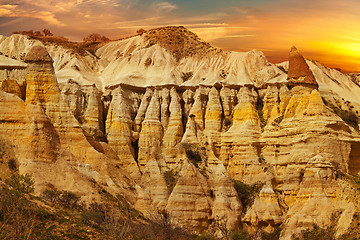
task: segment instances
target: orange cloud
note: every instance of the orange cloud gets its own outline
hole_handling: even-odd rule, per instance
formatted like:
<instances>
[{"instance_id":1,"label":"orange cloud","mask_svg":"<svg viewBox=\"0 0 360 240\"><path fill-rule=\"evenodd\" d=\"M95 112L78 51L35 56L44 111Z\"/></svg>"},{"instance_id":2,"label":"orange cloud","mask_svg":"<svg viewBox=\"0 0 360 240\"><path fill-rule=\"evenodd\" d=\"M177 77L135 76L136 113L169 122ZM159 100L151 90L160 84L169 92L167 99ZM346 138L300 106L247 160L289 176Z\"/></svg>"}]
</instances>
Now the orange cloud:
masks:
<instances>
[{"instance_id":1,"label":"orange cloud","mask_svg":"<svg viewBox=\"0 0 360 240\"><path fill-rule=\"evenodd\" d=\"M8 4L0 5L0 17L8 18L6 23L0 24L1 31L11 32L23 27L22 22L31 27L31 22L34 22L34 28L40 29L49 27L54 33L66 36L73 40L80 40L86 35L92 32L97 32L108 36L113 39L134 34L138 28L149 29L166 25L182 25L197 33L200 37L218 47L229 50L244 51L255 49L263 51L270 60L276 62L287 60L289 48L294 45L298 47L305 56L319 61L330 66L338 66L348 71L360 70L360 30L358 9L360 9L360 0L266 0L229 2L225 0L222 8L211 8L211 0L204 10L189 11L192 2L183 3L179 0L166 1L126 0L16 0L17 4L11 4L12 0L8 0ZM44 24L39 27L39 21L32 21L31 19L41 20ZM184 8L185 3L189 6Z\"/></svg>"},{"instance_id":2,"label":"orange cloud","mask_svg":"<svg viewBox=\"0 0 360 240\"><path fill-rule=\"evenodd\" d=\"M24 17L29 18L40 19L50 24L60 26L65 26L65 24L64 24L55 18L55 16L52 12L46 11L41 11L35 12L37 13L25 11L18 7L18 5L0 5L0 16L5 17Z\"/></svg>"},{"instance_id":3,"label":"orange cloud","mask_svg":"<svg viewBox=\"0 0 360 240\"><path fill-rule=\"evenodd\" d=\"M305 57L317 60L331 67L339 67L347 71L360 71L360 24L359 26L360 18L357 14L349 14L348 8L360 9L360 2L350 1L352 5L346 4L338 0L330 0L327 8L317 8L313 6L306 8L296 5L279 8L276 6L268 12L262 11L244 11L240 17L234 17L225 22L230 26L226 30L222 29L214 35L211 31L207 32L199 31L199 34L204 34L204 39L208 35L211 42L217 46L226 49L244 51L255 49L263 50L266 55L273 61L279 62L287 59L289 50L294 44L304 53ZM241 28L237 29L236 26L247 26L247 28ZM306 5L307 0L300 3Z\"/></svg>"}]
</instances>

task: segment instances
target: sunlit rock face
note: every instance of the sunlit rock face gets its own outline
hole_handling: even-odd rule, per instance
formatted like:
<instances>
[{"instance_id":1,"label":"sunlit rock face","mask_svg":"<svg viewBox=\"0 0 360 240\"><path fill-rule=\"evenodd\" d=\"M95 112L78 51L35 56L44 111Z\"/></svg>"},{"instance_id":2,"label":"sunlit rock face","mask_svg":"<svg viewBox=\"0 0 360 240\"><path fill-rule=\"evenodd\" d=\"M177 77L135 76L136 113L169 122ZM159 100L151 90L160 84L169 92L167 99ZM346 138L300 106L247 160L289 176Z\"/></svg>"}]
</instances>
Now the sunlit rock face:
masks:
<instances>
[{"instance_id":1,"label":"sunlit rock face","mask_svg":"<svg viewBox=\"0 0 360 240\"><path fill-rule=\"evenodd\" d=\"M296 48L291 49L289 63L282 63L280 68L268 62L259 50L243 53L229 52L214 48L204 43L183 27L172 27L152 31L143 36L137 36L104 44L93 55L86 52L82 56L60 46L46 44L17 35L0 38L0 52L17 59L0 58L0 143L5 147L0 166L2 179L12 172L32 173L36 181L36 192L40 193L49 186L62 190L74 191L88 202L100 200L96 189L100 187L113 194L121 194L137 209L147 217L153 217L165 210L170 216L172 223L198 233L209 229L210 225L219 221L230 230L241 226L249 232L265 231L270 232L282 225L281 239L293 239L314 224L324 227L334 223L337 236L345 234L359 210L359 201L345 176L360 174L360 138L358 122L360 107L360 87L354 83L353 78L317 63L305 59ZM249 205L245 207L238 182L260 186ZM169 40L174 32L186 42L183 49L177 51L178 45ZM12 169L6 165L10 158L15 160ZM332 215L342 213L334 220Z\"/></svg>"}]
</instances>

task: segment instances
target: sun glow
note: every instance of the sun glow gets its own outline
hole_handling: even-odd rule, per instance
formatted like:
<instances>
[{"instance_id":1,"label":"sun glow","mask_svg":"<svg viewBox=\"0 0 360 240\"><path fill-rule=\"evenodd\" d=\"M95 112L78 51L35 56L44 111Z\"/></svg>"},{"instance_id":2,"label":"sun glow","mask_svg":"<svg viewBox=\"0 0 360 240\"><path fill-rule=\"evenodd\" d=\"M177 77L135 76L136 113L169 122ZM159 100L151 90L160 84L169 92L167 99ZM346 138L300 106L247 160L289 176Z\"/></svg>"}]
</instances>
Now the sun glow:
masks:
<instances>
[{"instance_id":1,"label":"sun glow","mask_svg":"<svg viewBox=\"0 0 360 240\"><path fill-rule=\"evenodd\" d=\"M116 39L134 34L139 27L147 29L168 25L183 25L198 34L201 38L222 49L240 51L261 50L273 62L287 61L290 48L295 45L302 52L306 58L317 60L332 67L338 67L348 71L360 71L360 16L358 12L360 5L360 0L262 0L252 1L248 0L236 1L225 0L220 2L213 0L207 2L206 7L200 8L199 2L207 1L190 1L174 0L170 1L124 0L61 0L47 1L17 0L16 3L0 4L0 34L9 35L12 31L49 28L56 34L65 36L72 40L78 41L91 32L97 32L110 38Z\"/></svg>"}]
</instances>

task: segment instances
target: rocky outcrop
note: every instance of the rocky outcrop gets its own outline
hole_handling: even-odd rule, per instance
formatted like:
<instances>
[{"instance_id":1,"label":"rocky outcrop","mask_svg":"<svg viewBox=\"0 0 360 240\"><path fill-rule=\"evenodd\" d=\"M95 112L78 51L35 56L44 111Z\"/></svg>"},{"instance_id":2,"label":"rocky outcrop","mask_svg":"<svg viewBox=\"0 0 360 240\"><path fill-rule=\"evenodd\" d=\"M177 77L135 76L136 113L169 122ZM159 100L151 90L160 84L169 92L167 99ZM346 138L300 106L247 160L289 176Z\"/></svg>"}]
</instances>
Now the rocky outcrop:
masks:
<instances>
[{"instance_id":1,"label":"rocky outcrop","mask_svg":"<svg viewBox=\"0 0 360 240\"><path fill-rule=\"evenodd\" d=\"M179 153L181 152L179 144L181 142L184 130L183 121L183 117L182 108L180 103L181 99L177 93L175 88L172 88L170 92L171 101L169 105L169 121L166 129L164 133L163 142L163 152L166 157L165 159L167 166L171 166L181 162L181 154L179 157Z\"/></svg>"},{"instance_id":2,"label":"rocky outcrop","mask_svg":"<svg viewBox=\"0 0 360 240\"><path fill-rule=\"evenodd\" d=\"M132 143L137 143L139 136L133 130L133 126L134 124L131 118L133 112L132 105L133 95L127 93L121 87L112 92L112 100L108 110L106 121L106 132L107 138L109 145L115 152L119 159L119 163L125 168L130 176L137 180L141 178L138 166L136 162L138 159L138 152L137 145Z\"/></svg>"},{"instance_id":3,"label":"rocky outcrop","mask_svg":"<svg viewBox=\"0 0 360 240\"><path fill-rule=\"evenodd\" d=\"M238 195L236 191L232 180L223 164L220 162L216 165L210 167L210 171L209 180L210 184L213 194L214 201L212 207L212 219L219 221L223 220L225 222L225 226L229 229L235 228L239 222L242 211L242 206L239 199Z\"/></svg>"},{"instance_id":4,"label":"rocky outcrop","mask_svg":"<svg viewBox=\"0 0 360 240\"><path fill-rule=\"evenodd\" d=\"M232 178L250 183L253 183L263 178L263 167L259 161L260 157L259 141L260 135L260 126L258 113L256 109L257 95L252 91L254 90L247 87L242 87L238 93L238 103L234 110L233 117L233 123L229 130L222 134L222 138L220 155L220 159L227 168L229 173ZM234 140L236 139L241 139L241 141Z\"/></svg>"},{"instance_id":5,"label":"rocky outcrop","mask_svg":"<svg viewBox=\"0 0 360 240\"><path fill-rule=\"evenodd\" d=\"M102 100L102 93L97 89L95 85L87 86L88 85L82 86L70 79L67 83L60 86L62 95L64 100L69 106L71 110L75 117L81 125L86 134L94 138L99 141L104 141L105 137L104 132L105 132L104 125L104 106Z\"/></svg>"},{"instance_id":6,"label":"rocky outcrop","mask_svg":"<svg viewBox=\"0 0 360 240\"><path fill-rule=\"evenodd\" d=\"M278 198L271 185L272 184L266 183L268 184L264 185L258 196L251 207L246 213L246 214L242 220L246 225L250 231L255 231L259 229L269 232L273 231L273 227L280 226L283 220L283 212L279 204Z\"/></svg>"},{"instance_id":7,"label":"rocky outcrop","mask_svg":"<svg viewBox=\"0 0 360 240\"><path fill-rule=\"evenodd\" d=\"M131 182L125 178L121 170L117 166L116 160L109 147L104 142L103 144L96 141L90 136L84 135L84 131L72 113L69 107L62 98L56 79L52 65L52 61L45 49L42 47L33 47L25 58L28 65L28 71L26 77L27 88L26 89L26 104L40 106L42 111L46 114L54 129L60 143L61 149L68 152L68 156L62 158L62 161L70 161L72 165L77 167L77 171L81 172L84 177L96 180L100 184L112 192L125 192L127 187ZM89 188L84 188L83 192L90 191ZM61 154L57 152L53 154ZM131 196L131 192L127 193ZM91 196L91 194L86 195Z\"/></svg>"},{"instance_id":8,"label":"rocky outcrop","mask_svg":"<svg viewBox=\"0 0 360 240\"><path fill-rule=\"evenodd\" d=\"M138 195L137 202L135 203L135 207L149 217L154 217L158 215L160 211L165 209L169 195L169 191L166 182L157 162L157 161L153 158L148 161L141 178L140 184L141 188L138 190L139 194Z\"/></svg>"},{"instance_id":9,"label":"rocky outcrop","mask_svg":"<svg viewBox=\"0 0 360 240\"><path fill-rule=\"evenodd\" d=\"M299 52L296 47L292 47L290 53L289 64L288 75L288 79L289 83L294 84L305 84L311 86L317 87L318 85L314 76L308 65L303 57Z\"/></svg>"},{"instance_id":10,"label":"rocky outcrop","mask_svg":"<svg viewBox=\"0 0 360 240\"><path fill-rule=\"evenodd\" d=\"M139 139L139 150L138 161L140 169L143 172L146 165L151 158L159 159L158 153L160 152L161 140L163 136L163 127L161 123L161 110L160 106L159 92L156 90L153 95L146 111L145 119L142 124Z\"/></svg>"},{"instance_id":11,"label":"rocky outcrop","mask_svg":"<svg viewBox=\"0 0 360 240\"><path fill-rule=\"evenodd\" d=\"M45 47L39 41L17 36L0 38L0 52L27 63L18 62L13 66L0 64L0 142L4 147L0 169L0 178L6 178L11 172L32 173L36 181L36 189L38 193L50 186L62 190L74 191L86 200L99 199L98 189L125 196L135 207L147 216L154 216L165 209L175 224L199 232L207 229L211 222L222 219L229 230L240 225L250 231L264 230L270 232L277 226L282 225L281 239L290 239L316 224L322 228L333 223L339 237L348 231L359 207L356 191L344 176L360 174L360 139L357 110L360 110L360 88L348 76L312 61L306 61L294 47L291 51L289 65L281 64L281 69L267 61L262 52L234 53L213 48L198 55L194 53L175 59L173 49L155 30L154 34L171 49L163 49L153 37L150 45L140 36L107 43L96 52L96 57L84 51L83 55L66 52L63 47L49 44ZM261 182L264 186L251 205L244 212L233 179L250 185ZM343 211L334 224L332 215ZM183 28L171 28L172 32ZM167 32L166 27L159 32ZM190 49L183 49L187 54Z\"/></svg>"},{"instance_id":12,"label":"rocky outcrop","mask_svg":"<svg viewBox=\"0 0 360 240\"><path fill-rule=\"evenodd\" d=\"M200 173L196 167L187 160L185 160L182 166L181 172L179 174L179 178L168 200L166 208L175 223L200 232L208 227L211 216L211 198L210 187L209 187L205 177Z\"/></svg>"},{"instance_id":13,"label":"rocky outcrop","mask_svg":"<svg viewBox=\"0 0 360 240\"><path fill-rule=\"evenodd\" d=\"M325 160L321 155L318 155L310 159L305 168L297 197L295 202L289 206L285 222L286 230L282 232L282 239L292 239L292 236L310 227L315 224L322 228L325 228L331 224L337 210L340 210L341 204L337 198L335 192L338 187L335 181L334 168L331 163Z\"/></svg>"},{"instance_id":14,"label":"rocky outcrop","mask_svg":"<svg viewBox=\"0 0 360 240\"><path fill-rule=\"evenodd\" d=\"M60 139L58 134L55 128L40 106L26 103L16 96L0 91L0 100L1 106L0 115L2 122L0 125L0 138L4 140L2 143L4 148L8 148L7 153L15 165L13 170L18 171L22 174L27 173L31 174L35 181L35 189L38 194L49 187L71 191L83 197L83 200L91 201L100 198L94 185L88 181L87 176L79 172L76 165L68 164L75 159L70 153L61 148Z\"/></svg>"},{"instance_id":15,"label":"rocky outcrop","mask_svg":"<svg viewBox=\"0 0 360 240\"><path fill-rule=\"evenodd\" d=\"M210 147L216 156L219 156L220 152L220 148L221 142L220 133L222 125L222 120L223 112L218 91L214 86L209 92L208 99L209 97L206 107L206 112L204 117L205 121L205 127L204 132L207 137L207 141Z\"/></svg>"}]
</instances>

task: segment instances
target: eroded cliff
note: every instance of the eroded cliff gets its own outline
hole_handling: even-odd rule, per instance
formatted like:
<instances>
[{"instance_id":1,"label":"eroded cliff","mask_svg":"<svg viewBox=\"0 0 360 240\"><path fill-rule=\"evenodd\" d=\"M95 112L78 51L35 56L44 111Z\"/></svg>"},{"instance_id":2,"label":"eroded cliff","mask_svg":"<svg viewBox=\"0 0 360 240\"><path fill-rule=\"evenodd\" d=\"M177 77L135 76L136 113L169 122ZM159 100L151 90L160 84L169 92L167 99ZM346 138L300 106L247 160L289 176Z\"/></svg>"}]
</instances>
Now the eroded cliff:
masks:
<instances>
[{"instance_id":1,"label":"eroded cliff","mask_svg":"<svg viewBox=\"0 0 360 240\"><path fill-rule=\"evenodd\" d=\"M3 179L12 171L33 174L38 193L49 187L76 192L87 202L96 201L98 188L121 194L146 216L153 216L163 209L168 212L174 223L199 232L208 229L212 222L222 218L229 229L240 227L252 231L263 230L271 233L277 226L282 226L281 239L290 239L316 224L324 228L334 220L333 216L340 213L336 221L338 237L350 229L353 216L359 213L359 201L347 181L360 173L360 138L358 122L360 106L359 87L346 75L313 62L305 60L294 47L291 51L289 62L280 68L268 62L261 52L240 53L221 51L202 43L199 53L188 51L176 52L175 46L161 38L157 43L156 32L106 44L96 52L97 58L91 55L82 56L58 46L47 45L16 35L0 40L0 52L20 60L16 62L6 57L1 61L0 122L0 141L7 149L1 157L6 161L13 158L16 167L11 168L1 165ZM242 201L236 182L259 185L261 190L246 207ZM187 47L200 41L184 28L163 28L161 34L170 34L174 31L184 37Z\"/></svg>"}]
</instances>

